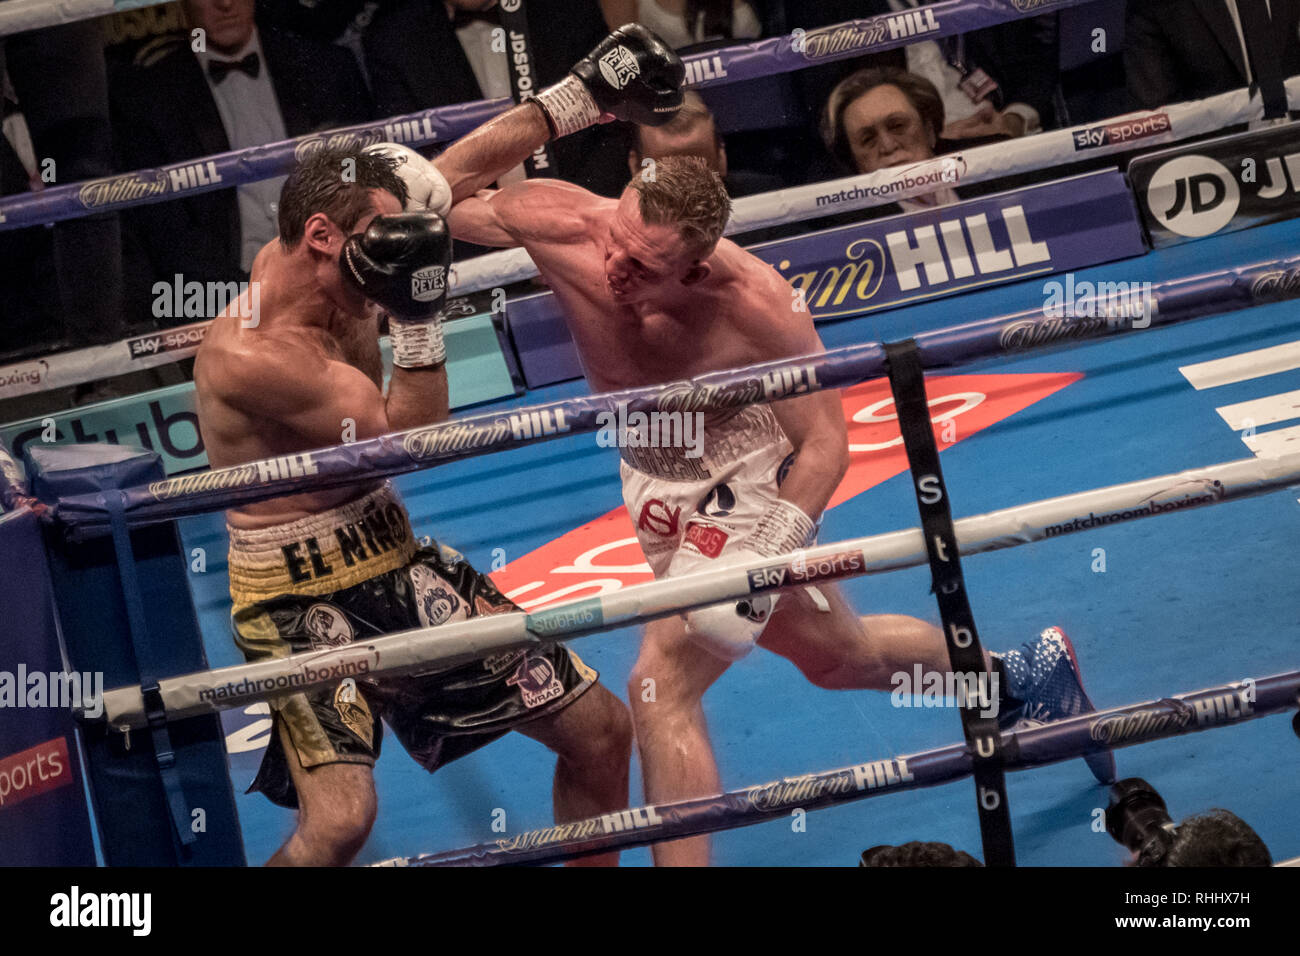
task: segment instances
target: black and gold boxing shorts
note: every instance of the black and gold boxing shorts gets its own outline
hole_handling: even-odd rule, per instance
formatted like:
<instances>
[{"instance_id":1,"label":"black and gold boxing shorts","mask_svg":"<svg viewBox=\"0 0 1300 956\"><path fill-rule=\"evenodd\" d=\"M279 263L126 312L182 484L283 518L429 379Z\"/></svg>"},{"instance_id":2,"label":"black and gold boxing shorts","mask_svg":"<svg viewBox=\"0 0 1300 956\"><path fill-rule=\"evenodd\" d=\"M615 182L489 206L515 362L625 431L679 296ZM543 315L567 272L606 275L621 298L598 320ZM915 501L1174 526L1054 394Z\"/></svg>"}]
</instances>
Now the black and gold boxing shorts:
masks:
<instances>
[{"instance_id":1,"label":"black and gold boxing shorts","mask_svg":"<svg viewBox=\"0 0 1300 956\"><path fill-rule=\"evenodd\" d=\"M403 505L388 484L356 501L305 519L257 531L230 528L229 560L235 641L250 662L332 647L393 632L519 610L457 552L428 539L417 545ZM477 662L410 675L343 680L340 685L270 698L275 724L265 756L252 786L280 806L298 807L284 748L292 746L304 769L335 763L373 764L380 751L384 720L410 755L429 772L500 737L518 724L565 708L593 684L599 675L560 643L492 656Z\"/></svg>"}]
</instances>

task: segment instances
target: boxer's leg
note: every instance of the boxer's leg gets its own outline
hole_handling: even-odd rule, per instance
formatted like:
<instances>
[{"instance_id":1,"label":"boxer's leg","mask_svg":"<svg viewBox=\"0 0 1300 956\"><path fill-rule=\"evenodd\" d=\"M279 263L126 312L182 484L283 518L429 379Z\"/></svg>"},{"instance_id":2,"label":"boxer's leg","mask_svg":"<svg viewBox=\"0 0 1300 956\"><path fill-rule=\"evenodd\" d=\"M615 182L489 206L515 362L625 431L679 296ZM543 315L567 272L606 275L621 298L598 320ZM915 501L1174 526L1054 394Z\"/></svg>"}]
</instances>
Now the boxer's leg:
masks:
<instances>
[{"instance_id":1,"label":"boxer's leg","mask_svg":"<svg viewBox=\"0 0 1300 956\"><path fill-rule=\"evenodd\" d=\"M627 709L605 686L596 683L561 711L523 723L515 728L518 732L542 743L557 754L557 762L553 787L554 820L559 823L582 819L625 809L629 803L628 782L633 728ZM570 861L569 865L582 866L617 865L619 854L614 852Z\"/></svg>"},{"instance_id":2,"label":"boxer's leg","mask_svg":"<svg viewBox=\"0 0 1300 956\"><path fill-rule=\"evenodd\" d=\"M655 803L721 793L720 778L709 739L702 704L702 696L730 664L698 646L687 637L684 623L679 616L650 622L629 679L628 690L648 802ZM656 865L708 866L710 841L707 835L657 844L652 849Z\"/></svg>"},{"instance_id":3,"label":"boxer's leg","mask_svg":"<svg viewBox=\"0 0 1300 956\"><path fill-rule=\"evenodd\" d=\"M833 585L816 586L829 608L823 612L806 589L785 591L757 644L790 660L816 686L828 689L856 689L893 690L892 675L900 671L910 673L917 662L927 671L948 672L950 664L942 632L934 625L914 617L885 614L860 616L852 610L841 591Z\"/></svg>"},{"instance_id":4,"label":"boxer's leg","mask_svg":"<svg viewBox=\"0 0 1300 956\"><path fill-rule=\"evenodd\" d=\"M293 784L298 794L299 812L296 829L287 841L267 862L267 866L347 866L364 846L376 816L377 804L371 765L355 763L338 763L319 766L309 771L302 766L297 752L282 721L277 719L276 724Z\"/></svg>"}]
</instances>

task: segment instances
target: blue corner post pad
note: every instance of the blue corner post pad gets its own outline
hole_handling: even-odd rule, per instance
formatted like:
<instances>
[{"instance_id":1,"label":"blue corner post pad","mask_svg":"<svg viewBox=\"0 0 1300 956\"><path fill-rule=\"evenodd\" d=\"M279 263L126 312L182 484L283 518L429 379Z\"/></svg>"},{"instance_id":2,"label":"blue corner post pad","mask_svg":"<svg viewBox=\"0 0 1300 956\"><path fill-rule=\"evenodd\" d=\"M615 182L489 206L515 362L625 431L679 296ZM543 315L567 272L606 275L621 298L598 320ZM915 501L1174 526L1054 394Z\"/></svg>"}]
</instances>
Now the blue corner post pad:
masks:
<instances>
[{"instance_id":1,"label":"blue corner post pad","mask_svg":"<svg viewBox=\"0 0 1300 956\"><path fill-rule=\"evenodd\" d=\"M33 496L50 506L67 495L98 494L110 518L112 536L79 543L57 526L46 531L55 601L70 665L79 671L102 672L104 688L138 684L144 688L150 728L125 734L101 725L84 724L89 779L106 862L110 865L241 865L245 863L219 719L213 715L169 723L155 691L159 679L208 668L187 581L188 569L174 525L128 530L122 508L121 489L165 478L159 454L130 446L103 444L27 446L24 457Z\"/></svg>"}]
</instances>

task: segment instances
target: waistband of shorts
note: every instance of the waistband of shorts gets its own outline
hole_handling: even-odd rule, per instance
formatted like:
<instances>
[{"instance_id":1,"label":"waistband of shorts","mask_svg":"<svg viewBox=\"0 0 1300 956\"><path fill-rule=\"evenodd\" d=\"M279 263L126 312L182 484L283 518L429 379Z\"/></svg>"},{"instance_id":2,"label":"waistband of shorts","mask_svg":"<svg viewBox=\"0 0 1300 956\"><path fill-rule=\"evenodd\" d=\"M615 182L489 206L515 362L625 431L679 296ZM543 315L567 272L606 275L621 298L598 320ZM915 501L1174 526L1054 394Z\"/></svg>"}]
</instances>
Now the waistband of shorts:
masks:
<instances>
[{"instance_id":1,"label":"waistband of shorts","mask_svg":"<svg viewBox=\"0 0 1300 956\"><path fill-rule=\"evenodd\" d=\"M620 442L620 455L628 466L654 478L666 480L693 481L711 478L734 462L758 450L787 439L769 404L761 404L718 413L673 412L674 416L703 415L703 433L701 438L695 427L701 419L693 417L690 434L697 437L699 454L684 441L662 441L668 424L679 430L686 424L681 420L661 419L657 430L652 419L640 435L649 434L649 444L640 448L630 442ZM653 445L659 439L659 448Z\"/></svg>"},{"instance_id":2,"label":"waistband of shorts","mask_svg":"<svg viewBox=\"0 0 1300 956\"><path fill-rule=\"evenodd\" d=\"M417 546L404 505L390 483L384 485L360 498L328 510L268 528L252 530L229 527L229 574L231 598L236 609L283 595L317 596L346 589L376 576L408 565Z\"/></svg>"}]
</instances>

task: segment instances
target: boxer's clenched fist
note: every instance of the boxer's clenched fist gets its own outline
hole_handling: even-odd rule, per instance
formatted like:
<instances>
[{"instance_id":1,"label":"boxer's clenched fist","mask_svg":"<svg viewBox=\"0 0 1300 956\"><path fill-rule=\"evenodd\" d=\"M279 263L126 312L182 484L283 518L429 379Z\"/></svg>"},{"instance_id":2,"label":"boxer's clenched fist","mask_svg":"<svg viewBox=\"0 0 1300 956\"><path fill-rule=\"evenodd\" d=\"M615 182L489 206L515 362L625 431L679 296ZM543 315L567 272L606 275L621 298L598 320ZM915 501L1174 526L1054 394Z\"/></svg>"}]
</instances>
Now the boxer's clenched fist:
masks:
<instances>
[{"instance_id":1,"label":"boxer's clenched fist","mask_svg":"<svg viewBox=\"0 0 1300 956\"><path fill-rule=\"evenodd\" d=\"M408 197L404 210L408 212L432 212L445 218L452 206L452 187L434 164L409 147L391 142L384 142L365 147L365 152L390 158L398 163L395 171L407 186Z\"/></svg>"},{"instance_id":2,"label":"boxer's clenched fist","mask_svg":"<svg viewBox=\"0 0 1300 956\"><path fill-rule=\"evenodd\" d=\"M639 24L628 24L615 31L574 67L565 79L537 95L536 102L542 107L554 136L565 136L598 122L602 114L644 125L657 126L668 122L682 105L682 85L686 69L677 54L655 34Z\"/></svg>"}]
</instances>

